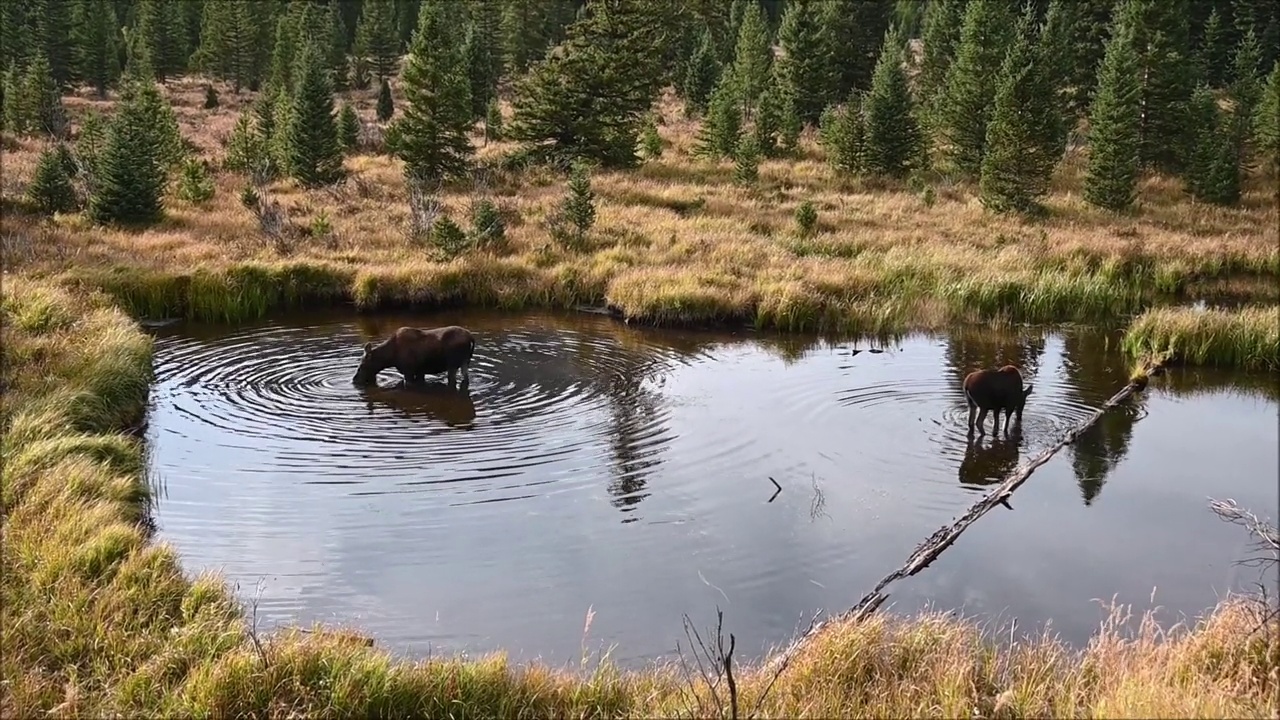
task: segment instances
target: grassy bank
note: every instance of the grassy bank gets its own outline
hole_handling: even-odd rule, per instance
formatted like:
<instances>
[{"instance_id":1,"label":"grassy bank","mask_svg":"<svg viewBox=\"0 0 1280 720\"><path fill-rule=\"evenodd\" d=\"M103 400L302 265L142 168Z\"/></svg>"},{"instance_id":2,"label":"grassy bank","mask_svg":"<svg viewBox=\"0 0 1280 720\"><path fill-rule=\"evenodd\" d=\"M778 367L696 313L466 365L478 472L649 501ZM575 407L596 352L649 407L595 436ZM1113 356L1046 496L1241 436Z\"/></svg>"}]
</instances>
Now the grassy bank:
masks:
<instances>
[{"instance_id":1,"label":"grassy bank","mask_svg":"<svg viewBox=\"0 0 1280 720\"><path fill-rule=\"evenodd\" d=\"M1123 349L1133 357L1151 356L1167 358L1169 362L1177 363L1273 370L1280 370L1280 307L1251 307L1235 310L1200 310L1188 308L1155 308L1142 313L1128 327L1123 342Z\"/></svg>"},{"instance_id":2,"label":"grassy bank","mask_svg":"<svg viewBox=\"0 0 1280 720\"><path fill-rule=\"evenodd\" d=\"M787 330L820 329L877 332L940 327L961 320L1112 321L1218 281L1252 277L1261 282L1239 284L1247 298L1260 299L1280 276L1280 251L1274 239L1279 216L1264 177L1251 176L1239 207L1223 208L1190 203L1178 181L1152 177L1142 182L1139 211L1118 216L1089 207L1081 199L1082 156L1073 150L1058 170L1046 216L1033 221L985 212L971 187L936 174L898 183L844 179L827 166L822 149L808 132L795 156L764 161L754 187L733 184L733 166L694 157L696 126L670 98L659 106L664 153L633 171L601 172L592 177L598 217L582 248L555 241L548 224L565 192L565 178L545 169L509 170L498 161L513 145L476 139L479 163L489 170L442 190L444 211L465 227L471 203L482 196L496 200L506 219L506 241L450 259L407 233L411 208L400 161L379 152L376 140L346 159L347 180L338 186L308 191L287 180L274 181L263 192L287 214L285 240L271 239L238 197L248 180L243 174L216 171L214 198L196 206L171 197L166 221L142 231L90 227L78 214L45 221L21 213L6 216L6 256L17 271L111 292L131 313L217 320L248 319L285 306L341 301L363 308L460 302L502 307L610 304L631 318L659 323L744 322ZM199 81L177 79L164 89L196 154L220 168L236 117L254 97L221 87L222 106L206 111ZM33 175L41 141L17 140L6 154L5 195L18 199ZM73 120L113 103L83 95L66 99ZM372 93L347 94L376 139ZM813 233L801 233L794 214L807 201L818 211Z\"/></svg>"},{"instance_id":3,"label":"grassy bank","mask_svg":"<svg viewBox=\"0 0 1280 720\"><path fill-rule=\"evenodd\" d=\"M4 366L3 543L0 711L7 717L104 715L307 717L387 716L520 717L722 716L702 679L688 677L673 663L629 673L598 665L575 673L540 666L514 667L499 657L478 660L438 659L416 664L399 663L345 631L284 632L253 640L241 607L218 577L185 578L174 551L149 540L144 516L147 499L141 443L126 432L143 414L150 377L151 340L104 295L72 294L52 283L8 276L3 289ZM938 613L913 617L878 616L860 625L837 625L810 642L764 697L761 715L796 717L871 716L1076 716L1080 715L1266 717L1275 713L1275 669L1280 663L1280 633L1255 630L1262 607L1237 598L1223 603L1193 628L1165 634L1149 623L1132 637L1106 626L1088 648L1075 652L1046 637L997 646L977 625ZM760 669L738 668L736 675L743 715L755 705L774 677Z\"/></svg>"}]
</instances>

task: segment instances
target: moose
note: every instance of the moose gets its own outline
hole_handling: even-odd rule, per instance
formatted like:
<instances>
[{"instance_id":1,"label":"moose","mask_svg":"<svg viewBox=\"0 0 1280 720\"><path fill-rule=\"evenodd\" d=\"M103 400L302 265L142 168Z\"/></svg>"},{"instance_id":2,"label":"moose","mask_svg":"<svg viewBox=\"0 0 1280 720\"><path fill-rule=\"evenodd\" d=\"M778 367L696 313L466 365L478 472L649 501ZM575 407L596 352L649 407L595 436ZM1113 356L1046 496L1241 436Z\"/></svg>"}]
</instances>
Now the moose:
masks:
<instances>
[{"instance_id":1,"label":"moose","mask_svg":"<svg viewBox=\"0 0 1280 720\"><path fill-rule=\"evenodd\" d=\"M469 385L469 367L475 346L475 339L471 332L460 326L453 325L428 329L401 327L380 343L365 342L360 362L352 381L356 386L365 387L375 384L378 373L393 366L404 376L406 383L422 383L425 375L448 372L448 385L454 386L460 370L463 388Z\"/></svg>"},{"instance_id":2,"label":"moose","mask_svg":"<svg viewBox=\"0 0 1280 720\"><path fill-rule=\"evenodd\" d=\"M1006 365L996 370L986 369L974 371L968 374L963 381L963 391L968 404L968 424L971 433L974 426L974 411L979 408L976 425L980 434L984 434L983 427L987 413L993 411L993 435L999 431L1000 413L1004 411L1007 433L1010 416L1016 414L1016 423L1021 425L1026 398L1032 393L1034 385L1029 384L1024 388L1021 374L1018 368L1012 365Z\"/></svg>"}]
</instances>

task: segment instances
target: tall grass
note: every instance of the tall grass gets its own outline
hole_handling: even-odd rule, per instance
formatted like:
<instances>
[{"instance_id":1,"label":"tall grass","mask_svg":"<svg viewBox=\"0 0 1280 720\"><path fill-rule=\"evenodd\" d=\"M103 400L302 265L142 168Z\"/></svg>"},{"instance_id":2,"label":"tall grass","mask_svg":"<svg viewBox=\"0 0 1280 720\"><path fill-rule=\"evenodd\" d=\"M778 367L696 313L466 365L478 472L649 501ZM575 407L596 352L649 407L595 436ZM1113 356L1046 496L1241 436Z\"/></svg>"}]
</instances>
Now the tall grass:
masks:
<instances>
[{"instance_id":1,"label":"tall grass","mask_svg":"<svg viewBox=\"0 0 1280 720\"><path fill-rule=\"evenodd\" d=\"M9 276L3 288L3 538L0 554L0 713L7 717L197 716L294 717L724 717L730 713L723 696L672 661L625 673L604 662L573 671L540 666L514 667L501 657L400 662L349 631L332 628L287 629L263 637L251 633L243 608L217 576L186 577L173 550L148 535L142 447L137 439L120 431L137 423L146 404L152 344L103 294L73 293L50 282ZM1165 632L1148 620L1130 637L1119 624L1103 627L1090 646L1074 651L1048 636L999 644L976 623L933 612L911 617L880 615L860 624L835 624L805 645L779 679L761 666L736 668L742 717L758 705L761 716L810 717L921 716L1138 716L1266 717L1275 715L1280 625L1255 632L1265 608L1255 601L1234 597L1223 602L1194 627Z\"/></svg>"},{"instance_id":2,"label":"tall grass","mask_svg":"<svg viewBox=\"0 0 1280 720\"><path fill-rule=\"evenodd\" d=\"M1171 362L1255 369L1280 370L1280 306L1266 307L1247 307L1236 310L1181 308L1156 308L1146 311L1134 320L1124 336L1122 347L1131 356L1157 355L1167 357Z\"/></svg>"}]
</instances>

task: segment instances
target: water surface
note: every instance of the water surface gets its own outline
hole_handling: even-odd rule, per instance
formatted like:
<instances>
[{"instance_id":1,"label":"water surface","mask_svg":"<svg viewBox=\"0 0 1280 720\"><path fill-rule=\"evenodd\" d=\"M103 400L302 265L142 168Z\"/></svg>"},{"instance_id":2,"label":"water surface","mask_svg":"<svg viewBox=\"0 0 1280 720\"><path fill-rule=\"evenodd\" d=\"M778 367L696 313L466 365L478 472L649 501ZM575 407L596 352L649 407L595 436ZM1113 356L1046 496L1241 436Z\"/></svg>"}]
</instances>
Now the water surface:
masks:
<instances>
[{"instance_id":1,"label":"water surface","mask_svg":"<svg viewBox=\"0 0 1280 720\"><path fill-rule=\"evenodd\" d=\"M628 664L670 653L682 637L681 614L706 627L720 606L745 658L788 639L806 615L849 607L939 526L949 523L1017 464L1049 446L1124 384L1128 372L1115 335L1079 328L914 335L889 344L636 329L591 315L495 314L468 311L371 318L343 315L285 318L231 329L189 326L160 330L149 431L160 534L178 549L190 571L219 570L256 604L260 623L353 623L401 655L505 649L515 658L567 662L615 644L614 659ZM1262 514L1277 506L1277 378L1202 371L1174 371L1035 472L1006 509L983 518L923 574L890 586L891 602L903 610L929 603L982 616L1017 617L1023 629L1051 624L1066 640L1083 644L1101 617L1094 597L1156 605L1194 617L1228 590L1247 590L1260 576L1233 563L1248 554L1247 535L1208 511L1206 496L1230 497ZM363 344L401 325L431 326L462 323L479 337L470 388L399 388L396 371L383 372L380 389L361 391L350 384ZM1016 362L1034 387L1020 434L968 437L960 380L970 368Z\"/></svg>"}]
</instances>

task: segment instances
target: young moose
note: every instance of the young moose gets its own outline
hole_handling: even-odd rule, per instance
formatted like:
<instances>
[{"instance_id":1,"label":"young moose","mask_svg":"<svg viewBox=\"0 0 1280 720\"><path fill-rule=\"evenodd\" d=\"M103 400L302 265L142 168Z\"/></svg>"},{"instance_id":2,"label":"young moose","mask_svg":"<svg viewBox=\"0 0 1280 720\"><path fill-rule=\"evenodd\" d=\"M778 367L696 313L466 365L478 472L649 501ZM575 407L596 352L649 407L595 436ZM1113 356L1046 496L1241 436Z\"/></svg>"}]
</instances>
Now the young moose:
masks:
<instances>
[{"instance_id":1,"label":"young moose","mask_svg":"<svg viewBox=\"0 0 1280 720\"><path fill-rule=\"evenodd\" d=\"M993 434L998 432L1001 412L1005 412L1006 432L1011 414L1016 413L1016 421L1020 426L1027 396L1032 393L1033 385L1028 385L1023 389L1021 373L1016 366L1007 365L995 370L985 369L969 373L964 379L963 388L969 410L968 422L971 431L974 425L974 408L980 409L977 419L978 433L983 433L983 424L988 411L993 411Z\"/></svg>"},{"instance_id":2,"label":"young moose","mask_svg":"<svg viewBox=\"0 0 1280 720\"><path fill-rule=\"evenodd\" d=\"M474 336L467 330L457 325L424 330L410 327L400 327L388 338L377 344L370 342L365 343L361 360L352 382L359 387L375 384L377 374L385 369L393 367L399 371L408 383L421 383L425 375L447 372L449 385L455 385L457 371L461 370L463 387L469 386L469 366L475 345Z\"/></svg>"}]
</instances>

